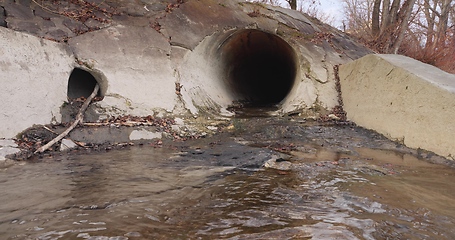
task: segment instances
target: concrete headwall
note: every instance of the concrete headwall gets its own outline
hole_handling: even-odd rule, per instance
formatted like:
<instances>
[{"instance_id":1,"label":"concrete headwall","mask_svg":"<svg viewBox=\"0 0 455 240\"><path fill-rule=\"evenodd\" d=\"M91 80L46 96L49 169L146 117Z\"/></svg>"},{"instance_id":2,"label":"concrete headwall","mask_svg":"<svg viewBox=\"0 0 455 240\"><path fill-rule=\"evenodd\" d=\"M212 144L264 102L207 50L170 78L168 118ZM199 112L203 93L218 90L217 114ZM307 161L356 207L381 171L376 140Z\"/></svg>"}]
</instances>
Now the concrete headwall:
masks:
<instances>
[{"instance_id":1,"label":"concrete headwall","mask_svg":"<svg viewBox=\"0 0 455 240\"><path fill-rule=\"evenodd\" d=\"M53 42L0 27L0 121L0 138L5 137L13 137L22 130L27 128L35 124L48 124L52 122L60 122L61 118L60 107L66 100L67 83L69 74L73 68L74 62L74 58L67 45Z\"/></svg>"},{"instance_id":2,"label":"concrete headwall","mask_svg":"<svg viewBox=\"0 0 455 240\"><path fill-rule=\"evenodd\" d=\"M113 27L81 35L70 39L68 43L80 63L85 64L86 70L90 72L95 70L104 74L104 80L97 79L105 90L103 101L99 102L100 109L97 110L101 114L116 114L153 115L154 109L159 108L171 113L176 104L175 83L174 71L171 66L170 56L171 48L166 38L151 28L118 25Z\"/></svg>"},{"instance_id":3,"label":"concrete headwall","mask_svg":"<svg viewBox=\"0 0 455 240\"><path fill-rule=\"evenodd\" d=\"M398 55L369 55L355 61L341 66L339 71L344 108L347 113L347 118L359 125L376 131L392 139L397 140L412 148L419 148L431 151L448 158L455 159L455 75L444 72L435 67L420 62L410 58Z\"/></svg>"},{"instance_id":4,"label":"concrete headwall","mask_svg":"<svg viewBox=\"0 0 455 240\"><path fill-rule=\"evenodd\" d=\"M0 138L10 138L34 124L48 124L63 119L60 107L66 104L67 98L87 97L97 82L100 86L99 96L103 99L90 106L90 111L99 119L128 114L142 116L164 114L175 115L191 113L194 117L203 112L225 115L233 114L226 110L233 102L248 101L258 104L275 104L280 114L300 112L315 116L321 111L329 111L339 103L335 85L334 66L352 61L372 51L354 42L347 36L333 28L296 11L271 6L240 1L210 0L189 0L181 4L169 4L165 1L152 0L146 5L130 1L130 5L114 4L112 8L124 12L104 15L100 22L69 18L63 15L44 13L38 5L27 1L1 5L5 9L7 26L15 31L0 27L0 78L1 122Z\"/></svg>"}]
</instances>

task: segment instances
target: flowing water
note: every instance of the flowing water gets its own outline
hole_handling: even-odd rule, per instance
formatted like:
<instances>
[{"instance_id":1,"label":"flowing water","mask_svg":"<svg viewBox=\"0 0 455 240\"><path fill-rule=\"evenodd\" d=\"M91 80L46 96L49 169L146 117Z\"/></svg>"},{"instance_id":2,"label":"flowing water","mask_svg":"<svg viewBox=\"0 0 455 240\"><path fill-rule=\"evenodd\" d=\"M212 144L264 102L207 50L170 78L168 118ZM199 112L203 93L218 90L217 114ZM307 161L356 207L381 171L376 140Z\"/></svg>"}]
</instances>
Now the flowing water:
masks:
<instances>
[{"instance_id":1,"label":"flowing water","mask_svg":"<svg viewBox=\"0 0 455 240\"><path fill-rule=\"evenodd\" d=\"M245 126L237 122L236 129L249 129L214 137L180 143L169 143L158 149L147 145L96 153L70 154L24 162L0 169L0 239L455 239L455 169L446 165L430 163L427 158L382 139L376 135L354 127L334 127L276 124L271 128Z\"/></svg>"}]
</instances>

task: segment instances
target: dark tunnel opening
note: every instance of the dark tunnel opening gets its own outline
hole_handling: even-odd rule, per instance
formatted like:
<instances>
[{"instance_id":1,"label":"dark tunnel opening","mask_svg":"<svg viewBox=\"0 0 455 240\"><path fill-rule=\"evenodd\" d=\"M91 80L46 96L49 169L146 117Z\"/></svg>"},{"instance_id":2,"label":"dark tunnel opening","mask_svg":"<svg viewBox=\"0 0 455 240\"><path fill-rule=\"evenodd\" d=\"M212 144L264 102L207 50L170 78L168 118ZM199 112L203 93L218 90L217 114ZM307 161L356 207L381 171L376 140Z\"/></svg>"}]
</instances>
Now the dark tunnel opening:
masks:
<instances>
[{"instance_id":1,"label":"dark tunnel opening","mask_svg":"<svg viewBox=\"0 0 455 240\"><path fill-rule=\"evenodd\" d=\"M297 71L297 62L295 53L293 49L286 41L275 35L257 30L248 29L239 31L230 36L221 47L221 59L224 71L225 83L236 101L242 101L253 107L279 104L288 95L294 84Z\"/></svg>"},{"instance_id":2,"label":"dark tunnel opening","mask_svg":"<svg viewBox=\"0 0 455 240\"><path fill-rule=\"evenodd\" d=\"M87 98L88 98L93 91L95 87L98 82L94 76L89 72L79 68L74 68L70 75L68 82L68 84L67 95L68 99L74 99L82 97ZM100 97L101 95L100 91L99 90L97 96Z\"/></svg>"}]
</instances>

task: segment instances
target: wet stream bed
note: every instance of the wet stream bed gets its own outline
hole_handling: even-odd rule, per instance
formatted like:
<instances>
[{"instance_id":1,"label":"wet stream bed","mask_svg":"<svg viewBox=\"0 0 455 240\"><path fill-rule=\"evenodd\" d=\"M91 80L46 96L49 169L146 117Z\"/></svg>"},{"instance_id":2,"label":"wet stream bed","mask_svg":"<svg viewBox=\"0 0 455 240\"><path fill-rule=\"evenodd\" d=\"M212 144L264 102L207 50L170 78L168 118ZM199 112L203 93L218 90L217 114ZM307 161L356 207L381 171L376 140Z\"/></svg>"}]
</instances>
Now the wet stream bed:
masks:
<instances>
[{"instance_id":1,"label":"wet stream bed","mask_svg":"<svg viewBox=\"0 0 455 240\"><path fill-rule=\"evenodd\" d=\"M455 169L452 163L430 153L408 149L373 132L350 125L336 125L311 123L301 120L292 120L276 117L234 118L225 130L214 136L182 142L164 141L160 148L153 145L134 146L105 152L69 154L21 162L0 169L0 239L455 239Z\"/></svg>"}]
</instances>

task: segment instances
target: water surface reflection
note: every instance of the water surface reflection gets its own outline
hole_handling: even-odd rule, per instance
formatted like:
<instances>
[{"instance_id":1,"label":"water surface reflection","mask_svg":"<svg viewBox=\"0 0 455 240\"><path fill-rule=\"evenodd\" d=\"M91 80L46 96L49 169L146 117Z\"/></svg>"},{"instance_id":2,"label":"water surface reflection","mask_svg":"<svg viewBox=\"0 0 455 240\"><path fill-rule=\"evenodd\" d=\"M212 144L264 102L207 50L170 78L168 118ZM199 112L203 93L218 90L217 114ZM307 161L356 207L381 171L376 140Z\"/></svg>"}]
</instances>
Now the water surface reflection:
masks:
<instances>
[{"instance_id":1,"label":"water surface reflection","mask_svg":"<svg viewBox=\"0 0 455 240\"><path fill-rule=\"evenodd\" d=\"M62 156L1 169L0 184L2 191L0 198L0 232L3 239L212 239L216 238L245 239L455 239L455 194L452 183L455 179L455 171L450 168L425 162L411 155L388 150L356 148L354 153L307 146L291 153L290 160L292 167L288 170L264 169L261 165L277 153L268 149L248 146L229 140L215 145L203 145L187 149L138 147L104 153Z\"/></svg>"}]
</instances>

